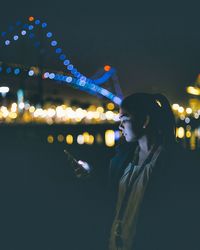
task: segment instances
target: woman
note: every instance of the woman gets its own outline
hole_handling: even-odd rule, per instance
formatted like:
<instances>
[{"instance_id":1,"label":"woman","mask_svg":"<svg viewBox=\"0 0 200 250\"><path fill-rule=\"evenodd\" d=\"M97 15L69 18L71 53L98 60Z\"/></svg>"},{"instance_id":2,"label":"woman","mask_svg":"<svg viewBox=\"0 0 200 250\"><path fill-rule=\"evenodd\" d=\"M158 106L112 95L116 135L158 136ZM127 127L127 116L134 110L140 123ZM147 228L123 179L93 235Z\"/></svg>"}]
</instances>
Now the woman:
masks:
<instances>
[{"instance_id":1,"label":"woman","mask_svg":"<svg viewBox=\"0 0 200 250\"><path fill-rule=\"evenodd\" d=\"M180 160L179 157L181 152L176 145L175 136L175 120L169 103L166 97L160 94L135 93L125 98L122 102L120 109L120 129L125 138L126 142L130 143L137 141L138 145L134 151L132 159L128 164L120 180L117 204L115 218L112 226L109 249L112 250L147 250L182 249L187 246L183 242L182 238L184 234L180 228L181 225L180 220L184 218L185 213L180 214L180 208L182 204L183 183L178 180ZM179 162L175 161L179 158Z\"/></svg>"},{"instance_id":2,"label":"woman","mask_svg":"<svg viewBox=\"0 0 200 250\"><path fill-rule=\"evenodd\" d=\"M184 165L187 161L183 160L182 150L176 145L175 134L175 120L169 103L166 97L160 94L135 93L125 98L122 102L120 109L120 123L119 127L126 141L125 152L119 157L124 159L116 172L114 165L119 165L117 161L113 161L110 173L111 178L117 172L117 176L113 182L119 186L115 216L112 227L110 237L109 250L176 250L191 249L185 240L188 236L186 228L188 227L187 220L187 206L185 202L185 170ZM86 162L80 162L85 168L89 166Z\"/></svg>"}]
</instances>

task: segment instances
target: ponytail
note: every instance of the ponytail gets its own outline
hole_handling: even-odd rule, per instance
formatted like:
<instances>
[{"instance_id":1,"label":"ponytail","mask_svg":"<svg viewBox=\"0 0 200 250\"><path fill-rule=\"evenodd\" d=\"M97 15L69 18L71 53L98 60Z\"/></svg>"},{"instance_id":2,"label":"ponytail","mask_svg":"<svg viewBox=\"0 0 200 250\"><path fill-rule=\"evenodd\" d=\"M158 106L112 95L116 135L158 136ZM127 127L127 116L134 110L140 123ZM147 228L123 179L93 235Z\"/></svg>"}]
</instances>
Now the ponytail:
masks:
<instances>
[{"instance_id":1,"label":"ponytail","mask_svg":"<svg viewBox=\"0 0 200 250\"><path fill-rule=\"evenodd\" d=\"M153 96L154 100L159 107L158 118L159 119L158 122L160 125L161 130L163 135L164 144L168 145L175 142L175 131L176 127L175 118L169 102L167 98L163 95L158 93L157 94L153 94Z\"/></svg>"}]
</instances>

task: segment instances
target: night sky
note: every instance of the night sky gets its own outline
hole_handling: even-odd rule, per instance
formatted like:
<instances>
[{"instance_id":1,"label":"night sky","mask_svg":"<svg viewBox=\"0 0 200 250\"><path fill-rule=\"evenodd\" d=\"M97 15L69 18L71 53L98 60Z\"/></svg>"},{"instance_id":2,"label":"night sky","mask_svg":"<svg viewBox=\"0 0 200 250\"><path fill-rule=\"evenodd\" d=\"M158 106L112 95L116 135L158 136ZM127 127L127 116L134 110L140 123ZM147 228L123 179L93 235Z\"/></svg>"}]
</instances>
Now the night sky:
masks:
<instances>
[{"instance_id":1,"label":"night sky","mask_svg":"<svg viewBox=\"0 0 200 250\"><path fill-rule=\"evenodd\" d=\"M40 1L11 3L9 2L3 4L2 12L0 16L0 31L6 30L8 26L14 23L18 20L24 20L31 15L48 23L48 28L54 35L67 55L78 70L87 76L91 76L100 68L106 64L110 64L117 69L118 74L123 92L126 95L136 91L159 92L167 95L172 102L185 102L189 98L185 92L185 87L194 81L200 72L200 33L199 6L191 3L184 4L183 2L177 3L149 3L148 5L144 2L137 3L135 0L130 3L120 1L122 3L97 1L89 2L82 1L76 2L58 0L50 3ZM0 49L1 53L1 61L15 62L16 63L35 64L37 60L35 49L20 49L16 46L11 49ZM64 69L51 55L51 51L47 49L49 55L44 60L48 67Z\"/></svg>"}]
</instances>

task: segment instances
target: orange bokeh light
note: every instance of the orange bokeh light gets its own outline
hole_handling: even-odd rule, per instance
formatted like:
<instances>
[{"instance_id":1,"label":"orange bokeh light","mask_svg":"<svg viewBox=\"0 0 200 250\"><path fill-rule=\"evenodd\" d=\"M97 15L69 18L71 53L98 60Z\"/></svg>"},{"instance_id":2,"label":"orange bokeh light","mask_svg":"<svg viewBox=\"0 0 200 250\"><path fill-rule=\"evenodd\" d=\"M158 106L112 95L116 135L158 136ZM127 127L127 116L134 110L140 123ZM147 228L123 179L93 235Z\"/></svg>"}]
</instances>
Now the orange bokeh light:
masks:
<instances>
[{"instance_id":1,"label":"orange bokeh light","mask_svg":"<svg viewBox=\"0 0 200 250\"><path fill-rule=\"evenodd\" d=\"M29 19L29 21L34 21L34 17L32 16L30 16Z\"/></svg>"},{"instance_id":2,"label":"orange bokeh light","mask_svg":"<svg viewBox=\"0 0 200 250\"><path fill-rule=\"evenodd\" d=\"M105 67L104 65L104 70L107 71L108 71L112 68L108 65L106 65Z\"/></svg>"}]
</instances>

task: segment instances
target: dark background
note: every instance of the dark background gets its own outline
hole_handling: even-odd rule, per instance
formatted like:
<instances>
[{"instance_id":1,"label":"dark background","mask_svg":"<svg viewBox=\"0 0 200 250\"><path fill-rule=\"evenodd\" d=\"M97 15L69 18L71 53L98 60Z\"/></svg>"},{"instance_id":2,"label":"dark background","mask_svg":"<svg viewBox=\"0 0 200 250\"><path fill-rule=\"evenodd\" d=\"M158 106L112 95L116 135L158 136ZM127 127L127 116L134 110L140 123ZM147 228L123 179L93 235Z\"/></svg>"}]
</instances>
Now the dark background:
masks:
<instances>
[{"instance_id":1,"label":"dark background","mask_svg":"<svg viewBox=\"0 0 200 250\"><path fill-rule=\"evenodd\" d=\"M200 65L199 60L200 55L199 48L200 41L199 22L199 5L198 1L190 1L190 3L182 1L152 1L127 1L123 2L111 1L42 1L36 0L32 2L22 1L10 3L11 2L3 2L1 7L2 11L0 18L0 27L1 31L7 30L8 26L15 24L16 20L26 21L29 16L32 16L48 23L48 30L53 32L55 38L76 67L81 72L87 76L91 76L100 68L107 64L116 68L124 94L126 95L136 91L161 92L167 95L170 101L187 103L188 97L185 92L185 87L194 82L199 72ZM29 64L30 66L38 63L40 59L37 51L26 42L19 41L7 49L1 47L1 57L1 61ZM53 56L52 49L45 45L47 52L43 59L44 65L63 70L63 68ZM71 90L67 87L64 93L67 93Z\"/></svg>"},{"instance_id":2,"label":"dark background","mask_svg":"<svg viewBox=\"0 0 200 250\"><path fill-rule=\"evenodd\" d=\"M71 133L79 133L85 131L85 127L81 126L53 126L29 125L27 126L1 126L0 130L1 142L0 194L1 200L1 211L0 215L1 227L1 237L0 248L5 250L10 249L66 249L74 250L85 249L105 249L109 233L110 218L109 211L110 202L108 192L108 168L109 158L114 154L114 148L110 149L102 145L82 146L74 145L68 146L64 143L47 144L46 138L48 134ZM76 158L89 162L94 168L91 178L85 180L76 178L70 166L67 165L67 161L63 151L66 147ZM97 132L103 133L105 130L105 126L87 126L88 132L93 133Z\"/></svg>"},{"instance_id":3,"label":"dark background","mask_svg":"<svg viewBox=\"0 0 200 250\"><path fill-rule=\"evenodd\" d=\"M60 143L48 144L46 140L48 133L53 135L70 133L74 134L81 133L87 129L91 133L104 133L106 128L115 128L116 126L110 125L86 126L69 126L25 125L0 126L0 135L1 139L0 143L1 155L0 180L0 222L1 235L0 248L6 250L46 249L51 250L59 249L82 250L102 250L107 248L112 212L112 202L108 185L108 180L109 160L115 154L115 149L96 144L91 146L74 144L69 146L64 143ZM76 158L89 162L93 167L93 173L90 179L77 179L67 162L63 151L66 147ZM199 150L191 152L191 164L188 165L188 176L193 176L187 180L186 186L190 189L190 184L200 187L198 183L199 176ZM198 190L194 190L195 199L199 207L198 196ZM198 228L191 228L191 232L197 234ZM191 207L191 211L195 212L198 207ZM185 197L185 201L190 200L190 197Z\"/></svg>"},{"instance_id":4,"label":"dark background","mask_svg":"<svg viewBox=\"0 0 200 250\"><path fill-rule=\"evenodd\" d=\"M168 1L151 2L138 1L111 2L95 1L91 2L81 1L35 1L31 2L25 1L12 3L8 1L1 3L0 28L2 32L18 20L22 21L32 15L48 23L48 29L54 33L61 46L77 68L87 76L94 74L96 70L106 64L114 66L117 70L123 92L126 95L136 91L161 92L167 95L170 101L187 103L188 97L185 92L185 87L196 79L200 66L200 56L199 3L178 1L172 3ZM22 249L62 249L77 250L82 249L93 250L104 249L106 243L109 220L108 216L107 183L108 163L110 158L114 153L114 148L110 149L100 146L71 146L67 149L79 159L87 160L93 164L95 169L93 178L86 181L80 181L74 178L73 174L66 164L63 149L67 146L55 144L49 146L46 142L46 136L51 130L67 131L71 128L66 126L61 128L41 126L0 126L1 165L0 169L1 215L0 221L1 227L1 235L0 248L5 250ZM0 61L18 63L33 65L39 63L40 55L26 41L11 48L1 48ZM59 69L60 65L51 53L50 48L46 48L47 52L44 58L44 66ZM70 88L66 88L63 93L70 95ZM193 153L194 157L198 156L199 151ZM101 127L94 128L101 131ZM79 92L78 97L83 94Z\"/></svg>"}]
</instances>

